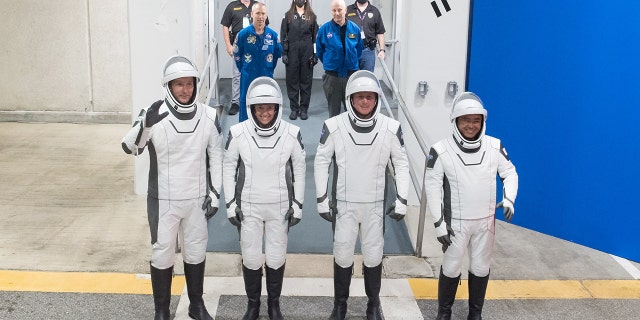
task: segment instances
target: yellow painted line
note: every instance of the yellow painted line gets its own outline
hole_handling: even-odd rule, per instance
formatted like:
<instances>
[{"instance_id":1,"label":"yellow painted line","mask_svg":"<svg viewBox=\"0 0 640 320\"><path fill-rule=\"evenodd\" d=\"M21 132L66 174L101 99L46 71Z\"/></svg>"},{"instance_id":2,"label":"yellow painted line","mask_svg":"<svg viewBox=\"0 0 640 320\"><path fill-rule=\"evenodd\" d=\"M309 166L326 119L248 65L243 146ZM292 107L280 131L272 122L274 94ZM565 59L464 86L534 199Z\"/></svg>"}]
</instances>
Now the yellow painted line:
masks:
<instances>
[{"instance_id":1,"label":"yellow painted line","mask_svg":"<svg viewBox=\"0 0 640 320\"><path fill-rule=\"evenodd\" d=\"M585 280L581 282L587 288L594 298L605 299L640 299L640 280Z\"/></svg>"},{"instance_id":2,"label":"yellow painted line","mask_svg":"<svg viewBox=\"0 0 640 320\"><path fill-rule=\"evenodd\" d=\"M113 273L68 272L42 272L20 271L4 271L0 270L0 291L23 291L46 292L103 293L130 294L152 294L151 280L149 275L144 275ZM184 276L174 276L172 282L172 295L181 295L185 284L185 280Z\"/></svg>"},{"instance_id":3,"label":"yellow painted line","mask_svg":"<svg viewBox=\"0 0 640 320\"><path fill-rule=\"evenodd\" d=\"M490 280L488 285L486 299L605 299L640 299L640 281L635 280L520 280ZM408 282L416 299L437 299L438 279L419 279L409 278ZM456 299L468 299L468 284L466 280L462 280L457 290Z\"/></svg>"}]
</instances>

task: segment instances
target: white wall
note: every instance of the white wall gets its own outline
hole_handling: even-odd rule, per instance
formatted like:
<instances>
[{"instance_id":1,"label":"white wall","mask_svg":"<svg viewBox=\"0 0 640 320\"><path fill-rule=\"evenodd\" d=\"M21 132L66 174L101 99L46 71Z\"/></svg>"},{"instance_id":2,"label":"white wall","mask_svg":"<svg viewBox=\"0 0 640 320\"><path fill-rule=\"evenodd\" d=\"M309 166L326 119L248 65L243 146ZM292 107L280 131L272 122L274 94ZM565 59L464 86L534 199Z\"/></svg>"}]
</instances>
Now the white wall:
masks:
<instances>
[{"instance_id":1,"label":"white wall","mask_svg":"<svg viewBox=\"0 0 640 320\"><path fill-rule=\"evenodd\" d=\"M205 63L207 55L206 39L208 32L204 18L209 10L207 6L209 1L153 0L129 0L129 29L131 64L132 102L132 117L137 116L141 108L146 108L154 102L164 97L161 84L162 68L166 60L173 55L182 55L192 60L200 72ZM147 152L136 158L135 166L134 189L137 194L146 194L149 163Z\"/></svg>"},{"instance_id":2,"label":"white wall","mask_svg":"<svg viewBox=\"0 0 640 320\"><path fill-rule=\"evenodd\" d=\"M399 42L396 46L399 68L396 68L396 81L413 120L418 126L418 134L425 140L427 151L430 145L450 134L451 126L449 119L451 97L446 92L448 81L456 81L459 85L459 92L465 88L468 31L469 1L448 1L452 11L446 12L440 1L437 1L443 16L437 18L429 1L399 1L397 8L397 38ZM425 160L425 155L418 145L406 120L400 114L399 119L402 123L408 154L414 171L422 184ZM407 217L407 224L412 241L416 239L418 220L418 211L415 206ZM435 246L428 246L434 237L424 237L423 254L435 255L439 252L428 252ZM419 81L427 81L429 87L428 92L425 97L418 95L418 85ZM434 228L428 213L425 222L425 234ZM411 205L418 206L417 198L413 192L409 200Z\"/></svg>"},{"instance_id":3,"label":"white wall","mask_svg":"<svg viewBox=\"0 0 640 320\"><path fill-rule=\"evenodd\" d=\"M131 91L130 87L126 0L105 1L91 0L44 1L24 0L3 3L0 12L0 32L3 38L3 48L0 52L0 69L3 75L0 81L0 120L83 121L93 118L117 122L128 118Z\"/></svg>"}]
</instances>

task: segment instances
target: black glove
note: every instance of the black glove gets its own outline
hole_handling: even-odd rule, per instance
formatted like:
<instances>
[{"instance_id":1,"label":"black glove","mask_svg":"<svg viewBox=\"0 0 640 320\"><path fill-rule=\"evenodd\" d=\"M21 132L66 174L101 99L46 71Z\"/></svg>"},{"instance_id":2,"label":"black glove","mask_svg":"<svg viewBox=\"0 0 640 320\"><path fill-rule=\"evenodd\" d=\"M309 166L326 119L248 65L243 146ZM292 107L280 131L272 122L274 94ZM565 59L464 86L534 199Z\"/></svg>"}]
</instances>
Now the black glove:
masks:
<instances>
[{"instance_id":1,"label":"black glove","mask_svg":"<svg viewBox=\"0 0 640 320\"><path fill-rule=\"evenodd\" d=\"M288 59L288 55L284 54L283 56L282 54L281 60L282 58L282 62L284 65L288 65L289 61Z\"/></svg>"},{"instance_id":2,"label":"black glove","mask_svg":"<svg viewBox=\"0 0 640 320\"><path fill-rule=\"evenodd\" d=\"M318 63L318 58L316 54L314 53L313 53L309 60L311 65L314 66Z\"/></svg>"},{"instance_id":3,"label":"black glove","mask_svg":"<svg viewBox=\"0 0 640 320\"><path fill-rule=\"evenodd\" d=\"M205 199L202 206L202 209L205 210L205 216L207 220L207 221L211 218L216 214L218 210L218 206L212 206L213 200L212 202L212 198L210 195L206 195Z\"/></svg>"},{"instance_id":4,"label":"black glove","mask_svg":"<svg viewBox=\"0 0 640 320\"><path fill-rule=\"evenodd\" d=\"M285 220L289 221L288 222L288 226L291 227L292 227L299 223L301 219L293 216L294 214L294 209L290 207L286 214L285 215Z\"/></svg>"},{"instance_id":5,"label":"black glove","mask_svg":"<svg viewBox=\"0 0 640 320\"><path fill-rule=\"evenodd\" d=\"M447 235L441 236L442 237L437 237L437 239L442 245L442 250L444 254L452 242L450 237L453 236L455 236L455 234L451 228L447 225Z\"/></svg>"},{"instance_id":6,"label":"black glove","mask_svg":"<svg viewBox=\"0 0 640 320\"><path fill-rule=\"evenodd\" d=\"M331 212L320 212L319 214L322 218L326 220L326 221L333 222L333 218L331 214L329 213Z\"/></svg>"},{"instance_id":7,"label":"black glove","mask_svg":"<svg viewBox=\"0 0 640 320\"><path fill-rule=\"evenodd\" d=\"M145 118L145 125L146 129L151 127L159 122L167 116L168 116L169 112L165 111L163 114L159 114L159 109L162 104L162 101L158 101L150 106L146 113Z\"/></svg>"},{"instance_id":8,"label":"black glove","mask_svg":"<svg viewBox=\"0 0 640 320\"><path fill-rule=\"evenodd\" d=\"M404 219L405 215L396 213L395 210L395 204L393 204L387 209L386 214L387 215L397 221Z\"/></svg>"},{"instance_id":9,"label":"black glove","mask_svg":"<svg viewBox=\"0 0 640 320\"><path fill-rule=\"evenodd\" d=\"M240 208L236 206L235 209L235 216L230 217L227 219L231 222L230 223L239 228L241 227L241 223L243 219L243 214Z\"/></svg>"}]
</instances>

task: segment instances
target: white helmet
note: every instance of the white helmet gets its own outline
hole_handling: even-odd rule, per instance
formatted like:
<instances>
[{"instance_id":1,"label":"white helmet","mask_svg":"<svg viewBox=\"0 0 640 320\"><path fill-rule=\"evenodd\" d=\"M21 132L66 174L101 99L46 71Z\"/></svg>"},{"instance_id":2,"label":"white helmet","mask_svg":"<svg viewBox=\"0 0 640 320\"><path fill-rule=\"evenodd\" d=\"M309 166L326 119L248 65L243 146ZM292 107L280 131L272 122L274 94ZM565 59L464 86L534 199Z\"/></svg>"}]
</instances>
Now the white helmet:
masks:
<instances>
[{"instance_id":1,"label":"white helmet","mask_svg":"<svg viewBox=\"0 0 640 320\"><path fill-rule=\"evenodd\" d=\"M453 100L450 118L453 128L454 137L459 145L467 149L475 149L479 147L483 136L484 136L486 128L487 111L483 106L481 99L475 94L471 92L462 92ZM468 140L459 132L456 119L461 116L468 115L470 114L479 114L483 116L483 120L482 127L476 139L472 141Z\"/></svg>"},{"instance_id":2,"label":"white helmet","mask_svg":"<svg viewBox=\"0 0 640 320\"><path fill-rule=\"evenodd\" d=\"M378 116L381 95L383 94L378 79L372 72L365 70L358 70L349 77L346 87L345 94L345 103L350 120L356 125L360 127L370 127L374 125ZM351 95L358 92L375 92L377 95L376 103L371 117L363 119L358 116L353 107L351 99Z\"/></svg>"},{"instance_id":3,"label":"white helmet","mask_svg":"<svg viewBox=\"0 0 640 320\"><path fill-rule=\"evenodd\" d=\"M269 77L261 76L252 81L248 88L246 97L247 113L251 122L255 129L257 134L261 136L270 136L276 133L281 121L281 109L283 102L281 89L275 80ZM255 116L255 110L254 106L257 104L276 104L274 119L265 127L261 127Z\"/></svg>"},{"instance_id":4,"label":"white helmet","mask_svg":"<svg viewBox=\"0 0 640 320\"><path fill-rule=\"evenodd\" d=\"M170 106L177 110L182 111L177 108L193 108L196 102L198 84L199 82L199 75L197 69L189 59L181 56L171 56L166 62L163 68L162 80L162 84L164 88L166 100L167 100ZM194 84L194 90L191 98L187 104L182 104L175 98L171 92L169 85L170 81L183 77L192 77L195 79Z\"/></svg>"}]
</instances>

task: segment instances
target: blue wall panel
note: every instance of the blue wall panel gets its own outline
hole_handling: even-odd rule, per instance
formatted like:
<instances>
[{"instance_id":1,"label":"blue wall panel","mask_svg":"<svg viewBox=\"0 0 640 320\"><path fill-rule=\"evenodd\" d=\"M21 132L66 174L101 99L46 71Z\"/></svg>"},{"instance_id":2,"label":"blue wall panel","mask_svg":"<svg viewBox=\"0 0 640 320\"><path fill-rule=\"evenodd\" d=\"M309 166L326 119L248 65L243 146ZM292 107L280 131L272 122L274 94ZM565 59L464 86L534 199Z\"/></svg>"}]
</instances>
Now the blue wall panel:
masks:
<instances>
[{"instance_id":1,"label":"blue wall panel","mask_svg":"<svg viewBox=\"0 0 640 320\"><path fill-rule=\"evenodd\" d=\"M640 1L517 1L495 0L491 1L473 1L472 29L467 90L476 92L483 100L488 110L487 133L502 139L520 175L520 189L513 223L638 262L640 258L640 113L640 25L638 17Z\"/></svg>"}]
</instances>

